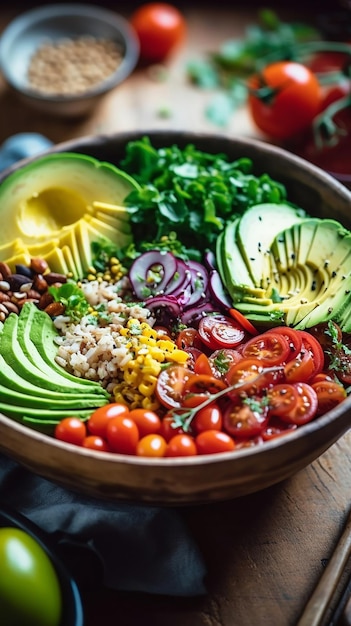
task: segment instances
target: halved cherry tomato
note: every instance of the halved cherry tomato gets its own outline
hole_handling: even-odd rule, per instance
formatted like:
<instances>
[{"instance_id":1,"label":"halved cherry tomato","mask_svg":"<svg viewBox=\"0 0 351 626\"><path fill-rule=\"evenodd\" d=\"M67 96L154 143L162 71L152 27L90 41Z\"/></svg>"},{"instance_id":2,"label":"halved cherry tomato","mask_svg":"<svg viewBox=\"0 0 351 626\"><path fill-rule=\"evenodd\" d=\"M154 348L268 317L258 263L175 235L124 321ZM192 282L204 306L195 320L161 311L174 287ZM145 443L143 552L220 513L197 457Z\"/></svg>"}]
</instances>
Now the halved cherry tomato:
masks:
<instances>
[{"instance_id":1,"label":"halved cherry tomato","mask_svg":"<svg viewBox=\"0 0 351 626\"><path fill-rule=\"evenodd\" d=\"M342 346L338 349L331 351L331 355L333 362L333 368L329 373L335 373L336 377L343 383L347 385L351 385L351 351L349 346L342 344Z\"/></svg>"},{"instance_id":2,"label":"halved cherry tomato","mask_svg":"<svg viewBox=\"0 0 351 626\"><path fill-rule=\"evenodd\" d=\"M309 351L312 357L315 369L313 374L315 375L323 370L324 364L324 354L323 349L319 341L310 333L306 331L300 330L299 333L302 337L303 347Z\"/></svg>"},{"instance_id":3,"label":"halved cherry tomato","mask_svg":"<svg viewBox=\"0 0 351 626\"><path fill-rule=\"evenodd\" d=\"M219 407L215 402L203 408L198 410L193 419L191 426L193 431L197 434L204 431L209 430L221 430L223 421L221 409Z\"/></svg>"},{"instance_id":4,"label":"halved cherry tomato","mask_svg":"<svg viewBox=\"0 0 351 626\"><path fill-rule=\"evenodd\" d=\"M202 348L202 342L199 333L195 328L189 327L180 331L176 339L176 343L177 347L183 350L190 347L194 347L200 349Z\"/></svg>"},{"instance_id":5,"label":"halved cherry tomato","mask_svg":"<svg viewBox=\"0 0 351 626\"><path fill-rule=\"evenodd\" d=\"M269 367L279 365L286 362L290 355L290 348L287 340L281 333L267 332L252 338L248 340L246 344L242 348L241 352L244 358L256 358L260 360L264 366Z\"/></svg>"},{"instance_id":6,"label":"halved cherry tomato","mask_svg":"<svg viewBox=\"0 0 351 626\"><path fill-rule=\"evenodd\" d=\"M227 347L234 347L240 344L245 339L245 331L241 325L230 317L218 314L213 315L209 315L202 318L199 323L198 330L200 337L204 344L214 350Z\"/></svg>"},{"instance_id":7,"label":"halved cherry tomato","mask_svg":"<svg viewBox=\"0 0 351 626\"><path fill-rule=\"evenodd\" d=\"M237 402L232 404L227 407L223 414L223 426L225 431L232 436L242 438L254 437L260 434L268 422L268 407L261 402L259 398L252 398L248 399L242 399Z\"/></svg>"},{"instance_id":8,"label":"halved cherry tomato","mask_svg":"<svg viewBox=\"0 0 351 626\"><path fill-rule=\"evenodd\" d=\"M273 417L271 417L267 425L262 432L262 437L263 441L268 441L276 438L290 433L297 429L297 424L289 424L280 419L277 415Z\"/></svg>"},{"instance_id":9,"label":"halved cherry tomato","mask_svg":"<svg viewBox=\"0 0 351 626\"><path fill-rule=\"evenodd\" d=\"M274 385L267 393L269 412L270 415L280 416L291 411L296 407L298 399L298 395L296 387L292 384L284 383L279 383L281 384Z\"/></svg>"},{"instance_id":10,"label":"halved cherry tomato","mask_svg":"<svg viewBox=\"0 0 351 626\"><path fill-rule=\"evenodd\" d=\"M300 352L302 345L302 337L299 332L290 327L282 326L278 326L267 330L266 332L272 332L276 334L282 334L287 341L290 349L290 353L286 360L294 359Z\"/></svg>"},{"instance_id":11,"label":"halved cherry tomato","mask_svg":"<svg viewBox=\"0 0 351 626\"><path fill-rule=\"evenodd\" d=\"M177 434L184 434L184 431L181 426L175 426L174 417L172 411L168 412L162 419L161 426L160 430L158 434L162 436L167 442L173 437Z\"/></svg>"},{"instance_id":12,"label":"halved cherry tomato","mask_svg":"<svg viewBox=\"0 0 351 626\"><path fill-rule=\"evenodd\" d=\"M284 373L286 380L290 383L295 383L301 381L305 382L310 381L315 374L315 367L314 363L313 358L310 352L302 347L301 351L299 356L287 362L284 367Z\"/></svg>"},{"instance_id":13,"label":"halved cherry tomato","mask_svg":"<svg viewBox=\"0 0 351 626\"><path fill-rule=\"evenodd\" d=\"M204 374L194 374L189 376L184 385L183 390L183 397L185 397L189 394L214 394L227 388L225 382L213 376Z\"/></svg>"},{"instance_id":14,"label":"halved cherry tomato","mask_svg":"<svg viewBox=\"0 0 351 626\"><path fill-rule=\"evenodd\" d=\"M256 393L260 390L268 388L282 377L282 371L266 372L262 362L256 358L244 358L232 366L225 378L229 386L237 385L237 389L227 393L231 397L235 397L243 393L249 394Z\"/></svg>"},{"instance_id":15,"label":"halved cherry tomato","mask_svg":"<svg viewBox=\"0 0 351 626\"><path fill-rule=\"evenodd\" d=\"M86 425L82 420L77 417L72 416L72 417L69 416L61 420L55 427L54 435L56 439L69 443L76 445L81 445L87 433Z\"/></svg>"},{"instance_id":16,"label":"halved cherry tomato","mask_svg":"<svg viewBox=\"0 0 351 626\"><path fill-rule=\"evenodd\" d=\"M341 342L342 338L342 332L340 326L335 322L331 320L327 322L320 323L310 328L309 328L308 332L315 338L322 347L323 350L330 349L335 345L335 343Z\"/></svg>"},{"instance_id":17,"label":"halved cherry tomato","mask_svg":"<svg viewBox=\"0 0 351 626\"><path fill-rule=\"evenodd\" d=\"M311 385L315 391L317 395L318 403L318 415L323 415L327 412L332 409L343 401L347 396L346 391L342 385L337 383L333 381L329 381L325 380L325 381L316 382Z\"/></svg>"},{"instance_id":18,"label":"halved cherry tomato","mask_svg":"<svg viewBox=\"0 0 351 626\"><path fill-rule=\"evenodd\" d=\"M196 360L194 366L194 372L197 374L204 374L212 376L213 374L209 359L204 353L201 353L199 357Z\"/></svg>"},{"instance_id":19,"label":"halved cherry tomato","mask_svg":"<svg viewBox=\"0 0 351 626\"><path fill-rule=\"evenodd\" d=\"M188 368L180 365L171 365L160 372L158 376L155 393L160 403L167 408L180 407L184 389L184 386L186 382L192 374Z\"/></svg>"},{"instance_id":20,"label":"halved cherry tomato","mask_svg":"<svg viewBox=\"0 0 351 626\"><path fill-rule=\"evenodd\" d=\"M202 432L198 434L195 440L197 451L199 455L208 454L213 454L233 451L235 448L235 443L233 439L226 433L216 430L208 430Z\"/></svg>"},{"instance_id":21,"label":"halved cherry tomato","mask_svg":"<svg viewBox=\"0 0 351 626\"><path fill-rule=\"evenodd\" d=\"M237 350L229 348L222 348L211 353L208 358L211 370L213 375L218 378L224 378L227 374L231 366L239 361L243 358L241 353Z\"/></svg>"},{"instance_id":22,"label":"halved cherry tomato","mask_svg":"<svg viewBox=\"0 0 351 626\"><path fill-rule=\"evenodd\" d=\"M316 416L318 408L318 400L316 391L308 384L303 382L295 383L298 397L296 406L290 412L282 413L279 418L288 423L295 424L299 426L307 423L313 419Z\"/></svg>"},{"instance_id":23,"label":"halved cherry tomato","mask_svg":"<svg viewBox=\"0 0 351 626\"><path fill-rule=\"evenodd\" d=\"M185 434L177 434L168 442L165 454L166 457L174 457L193 456L197 454L197 450L194 438L189 435Z\"/></svg>"}]
</instances>

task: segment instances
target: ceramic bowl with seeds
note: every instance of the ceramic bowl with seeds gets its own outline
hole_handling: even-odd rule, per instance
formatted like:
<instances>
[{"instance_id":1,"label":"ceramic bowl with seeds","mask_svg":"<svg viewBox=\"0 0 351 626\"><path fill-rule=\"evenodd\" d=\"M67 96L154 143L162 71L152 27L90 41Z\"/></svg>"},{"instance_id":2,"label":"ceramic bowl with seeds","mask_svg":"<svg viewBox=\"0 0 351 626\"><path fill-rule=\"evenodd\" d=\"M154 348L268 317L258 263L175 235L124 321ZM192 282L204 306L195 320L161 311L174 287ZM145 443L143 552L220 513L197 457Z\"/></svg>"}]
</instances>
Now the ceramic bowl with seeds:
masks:
<instances>
[{"instance_id":1,"label":"ceramic bowl with seeds","mask_svg":"<svg viewBox=\"0 0 351 626\"><path fill-rule=\"evenodd\" d=\"M131 74L138 60L139 54L139 46L137 38L128 21L115 12L95 6L80 4L42 6L21 14L11 22L2 34L0 42L0 66L5 79L9 85L23 102L48 114L67 116L77 116L87 114L102 96L114 88Z\"/></svg>"}]
</instances>

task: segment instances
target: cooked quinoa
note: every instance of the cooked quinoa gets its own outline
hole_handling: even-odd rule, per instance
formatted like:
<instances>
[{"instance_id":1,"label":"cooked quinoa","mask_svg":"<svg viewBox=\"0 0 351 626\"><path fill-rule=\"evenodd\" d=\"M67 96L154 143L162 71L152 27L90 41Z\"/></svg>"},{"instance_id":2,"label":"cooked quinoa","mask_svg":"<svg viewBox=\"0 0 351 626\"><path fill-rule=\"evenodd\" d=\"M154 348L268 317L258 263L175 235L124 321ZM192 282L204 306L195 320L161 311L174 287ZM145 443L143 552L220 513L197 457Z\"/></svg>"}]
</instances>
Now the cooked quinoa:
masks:
<instances>
[{"instance_id":1,"label":"cooked quinoa","mask_svg":"<svg viewBox=\"0 0 351 626\"><path fill-rule=\"evenodd\" d=\"M60 334L57 338L58 348L56 359L57 363L76 376L99 382L111 395L111 399L117 402L122 402L133 408L140 407L154 409L158 408L155 390L158 375L164 363L169 362L185 363L188 357L187 353L178 349L174 343L167 338L159 336L153 327L155 321L151 313L147 308L135 303L126 304L117 296L115 287L109 284L92 281L81 286L92 308L92 312L76 323L69 317L63 315L56 318L54 323Z\"/></svg>"}]
</instances>

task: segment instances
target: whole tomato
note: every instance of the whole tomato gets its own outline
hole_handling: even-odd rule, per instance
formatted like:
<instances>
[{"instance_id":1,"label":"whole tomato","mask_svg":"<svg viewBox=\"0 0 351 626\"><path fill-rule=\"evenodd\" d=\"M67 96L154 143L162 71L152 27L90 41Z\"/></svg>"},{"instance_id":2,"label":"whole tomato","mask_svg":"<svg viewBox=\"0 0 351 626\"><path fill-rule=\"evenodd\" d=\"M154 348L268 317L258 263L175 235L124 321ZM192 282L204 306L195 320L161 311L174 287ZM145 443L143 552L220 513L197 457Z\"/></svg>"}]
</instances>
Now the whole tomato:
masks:
<instances>
[{"instance_id":1,"label":"whole tomato","mask_svg":"<svg viewBox=\"0 0 351 626\"><path fill-rule=\"evenodd\" d=\"M147 3L138 8L132 15L130 21L138 37L140 46L140 60L147 63L154 62L152 63L162 62L170 53L183 39L185 35L186 27L185 18L175 6L165 3Z\"/></svg>"},{"instance_id":2,"label":"whole tomato","mask_svg":"<svg viewBox=\"0 0 351 626\"><path fill-rule=\"evenodd\" d=\"M280 140L290 139L303 132L309 128L314 118L320 111L322 98L322 89L315 74L307 67L299 63L287 61L279 61L266 66L261 73L252 77L249 81L248 107L253 120L257 127L270 138Z\"/></svg>"},{"instance_id":3,"label":"whole tomato","mask_svg":"<svg viewBox=\"0 0 351 626\"><path fill-rule=\"evenodd\" d=\"M48 555L37 541L25 531L12 527L1 527L0 532L0 561L1 565L0 588L0 602L1 612L0 623L6 625L22 624L28 626L57 626L61 623L62 601L60 583L53 565Z\"/></svg>"}]
</instances>

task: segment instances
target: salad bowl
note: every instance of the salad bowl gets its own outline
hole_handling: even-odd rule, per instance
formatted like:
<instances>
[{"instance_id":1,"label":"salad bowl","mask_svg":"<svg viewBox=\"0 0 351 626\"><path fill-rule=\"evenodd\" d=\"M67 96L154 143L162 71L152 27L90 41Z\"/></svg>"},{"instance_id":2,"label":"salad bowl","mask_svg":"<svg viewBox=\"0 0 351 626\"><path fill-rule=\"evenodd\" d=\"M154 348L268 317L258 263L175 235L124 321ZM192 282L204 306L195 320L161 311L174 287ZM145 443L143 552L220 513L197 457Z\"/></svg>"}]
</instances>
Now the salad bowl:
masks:
<instances>
[{"instance_id":1,"label":"salad bowl","mask_svg":"<svg viewBox=\"0 0 351 626\"><path fill-rule=\"evenodd\" d=\"M278 437L258 446L248 447L218 454L207 454L185 457L151 458L91 450L64 442L29 427L4 415L0 414L0 450L37 474L76 491L112 501L124 500L167 505L193 504L223 500L243 496L266 488L288 478L315 460L347 432L351 424L351 397L347 398L328 412L283 437ZM147 136L156 148L174 145L184 148L189 143L208 153L224 153L232 160L246 157L252 160L257 176L265 173L286 186L289 199L313 216L338 220L347 228L351 228L351 192L331 176L312 164L285 150L253 139L238 139L220 135L170 131L143 131L85 137L56 145L48 150L47 154L70 152L87 155L117 165L122 161L127 143ZM0 183L12 173L35 161L34 157L19 162L3 173Z\"/></svg>"}]
</instances>

